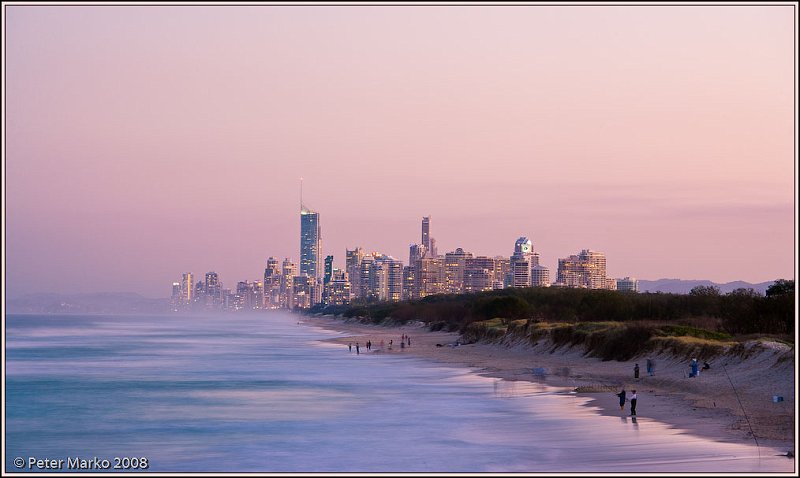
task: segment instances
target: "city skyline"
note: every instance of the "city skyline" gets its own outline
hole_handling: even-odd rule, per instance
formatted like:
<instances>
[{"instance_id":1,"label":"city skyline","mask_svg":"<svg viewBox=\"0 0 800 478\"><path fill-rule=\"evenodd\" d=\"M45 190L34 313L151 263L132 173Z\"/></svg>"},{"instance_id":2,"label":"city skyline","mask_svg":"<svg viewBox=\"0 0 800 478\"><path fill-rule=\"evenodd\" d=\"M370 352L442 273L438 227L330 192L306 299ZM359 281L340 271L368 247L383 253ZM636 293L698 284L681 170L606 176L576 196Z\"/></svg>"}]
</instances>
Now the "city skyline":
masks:
<instances>
[{"instance_id":1,"label":"city skyline","mask_svg":"<svg viewBox=\"0 0 800 478\"><path fill-rule=\"evenodd\" d=\"M606 253L609 277L707 279L715 282L796 279L796 212L794 13L792 5L649 6L379 7L176 6L5 6L5 234L6 292L11 298L35 291L65 293L128 291L163 298L179 273L215 271L223 281L260 279L269 256L299 264L296 182L305 178L305 197L326 228L318 260L333 254L335 267L345 270L345 251L358 246L406 261L409 245L420 242L419 218L431 217L430 234L441 256L459 248L474 254L511 256L516 238L528 237L553 278L559 261L586 248Z\"/></svg>"}]
</instances>

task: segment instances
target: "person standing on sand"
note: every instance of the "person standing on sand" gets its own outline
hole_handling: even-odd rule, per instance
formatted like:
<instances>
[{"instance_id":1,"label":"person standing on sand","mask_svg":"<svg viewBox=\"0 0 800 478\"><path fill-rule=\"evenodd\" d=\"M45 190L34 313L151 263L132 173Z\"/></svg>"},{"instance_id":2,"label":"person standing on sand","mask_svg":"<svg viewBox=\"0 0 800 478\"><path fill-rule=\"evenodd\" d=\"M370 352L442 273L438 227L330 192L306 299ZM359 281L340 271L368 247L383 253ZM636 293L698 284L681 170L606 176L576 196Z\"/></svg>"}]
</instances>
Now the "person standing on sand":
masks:
<instances>
[{"instance_id":1,"label":"person standing on sand","mask_svg":"<svg viewBox=\"0 0 800 478\"><path fill-rule=\"evenodd\" d=\"M348 348L349 352L352 352L352 343L348 343Z\"/></svg>"},{"instance_id":2,"label":"person standing on sand","mask_svg":"<svg viewBox=\"0 0 800 478\"><path fill-rule=\"evenodd\" d=\"M636 363L634 369L634 378L637 379L639 378L639 374L640 370L638 363Z\"/></svg>"},{"instance_id":3,"label":"person standing on sand","mask_svg":"<svg viewBox=\"0 0 800 478\"><path fill-rule=\"evenodd\" d=\"M637 395L636 390L633 390L632 393L630 400L631 406L631 416L636 416Z\"/></svg>"},{"instance_id":4,"label":"person standing on sand","mask_svg":"<svg viewBox=\"0 0 800 478\"><path fill-rule=\"evenodd\" d=\"M360 346L358 342L356 344L356 350L358 356L360 353Z\"/></svg>"},{"instance_id":5,"label":"person standing on sand","mask_svg":"<svg viewBox=\"0 0 800 478\"><path fill-rule=\"evenodd\" d=\"M409 336L406 336L408 346L410 347L411 345L411 341Z\"/></svg>"},{"instance_id":6,"label":"person standing on sand","mask_svg":"<svg viewBox=\"0 0 800 478\"><path fill-rule=\"evenodd\" d=\"M652 366L653 364L652 360L649 357L646 361L646 369L649 376L652 376L653 374Z\"/></svg>"},{"instance_id":7,"label":"person standing on sand","mask_svg":"<svg viewBox=\"0 0 800 478\"><path fill-rule=\"evenodd\" d=\"M618 392L617 396L619 397L619 400L620 410L624 410L624 407L626 399L626 393L624 389L624 387L619 394Z\"/></svg>"}]
</instances>

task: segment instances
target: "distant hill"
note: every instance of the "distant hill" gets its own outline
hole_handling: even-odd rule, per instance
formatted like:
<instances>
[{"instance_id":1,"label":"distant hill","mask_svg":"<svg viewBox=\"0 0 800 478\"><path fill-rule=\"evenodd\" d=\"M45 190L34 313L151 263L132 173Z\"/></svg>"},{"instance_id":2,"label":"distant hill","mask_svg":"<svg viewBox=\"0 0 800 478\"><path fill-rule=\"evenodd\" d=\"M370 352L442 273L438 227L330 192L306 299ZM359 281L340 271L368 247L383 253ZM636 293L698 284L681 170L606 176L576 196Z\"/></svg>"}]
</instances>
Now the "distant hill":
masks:
<instances>
[{"instance_id":1,"label":"distant hill","mask_svg":"<svg viewBox=\"0 0 800 478\"><path fill-rule=\"evenodd\" d=\"M154 299L145 297L135 293L115 292L106 292L102 293L78 294L69 295L46 293L29 294L15 299L6 299L6 309L8 313L38 313L42 314L59 313L119 314L138 313L160 313L169 311L169 299L165 298Z\"/></svg>"},{"instance_id":2,"label":"distant hill","mask_svg":"<svg viewBox=\"0 0 800 478\"><path fill-rule=\"evenodd\" d=\"M754 284L742 281L735 281L721 284L706 280L661 279L652 281L639 279L639 292L660 292L665 293L688 294L695 286L714 286L719 288L721 294L725 294L739 288L751 288L763 295L768 287L772 285L775 281L770 281Z\"/></svg>"}]
</instances>

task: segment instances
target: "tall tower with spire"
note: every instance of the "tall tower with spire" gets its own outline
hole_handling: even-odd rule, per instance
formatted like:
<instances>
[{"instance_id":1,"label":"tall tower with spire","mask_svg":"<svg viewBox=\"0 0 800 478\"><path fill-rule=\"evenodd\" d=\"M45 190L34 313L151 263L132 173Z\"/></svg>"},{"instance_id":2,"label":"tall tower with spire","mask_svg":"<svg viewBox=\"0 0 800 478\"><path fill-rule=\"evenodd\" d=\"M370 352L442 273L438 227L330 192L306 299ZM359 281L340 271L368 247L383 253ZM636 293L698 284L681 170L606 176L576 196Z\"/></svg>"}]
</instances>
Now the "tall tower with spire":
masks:
<instances>
[{"instance_id":1,"label":"tall tower with spire","mask_svg":"<svg viewBox=\"0 0 800 478\"><path fill-rule=\"evenodd\" d=\"M300 190L300 221L301 225L300 236L300 273L316 279L321 276L321 265L320 260L321 252L320 248L321 244L321 229L319 221L319 214L304 205L302 194L302 179L301 177Z\"/></svg>"}]
</instances>

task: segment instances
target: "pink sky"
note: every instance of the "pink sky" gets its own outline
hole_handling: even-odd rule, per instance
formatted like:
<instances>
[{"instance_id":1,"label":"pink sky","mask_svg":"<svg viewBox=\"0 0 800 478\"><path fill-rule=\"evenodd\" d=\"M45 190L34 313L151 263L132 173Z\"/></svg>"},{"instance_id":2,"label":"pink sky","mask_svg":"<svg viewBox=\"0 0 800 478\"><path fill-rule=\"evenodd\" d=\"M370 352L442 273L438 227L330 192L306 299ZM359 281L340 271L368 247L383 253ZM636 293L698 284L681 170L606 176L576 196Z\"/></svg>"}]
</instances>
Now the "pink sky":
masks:
<instances>
[{"instance_id":1,"label":"pink sky","mask_svg":"<svg viewBox=\"0 0 800 478\"><path fill-rule=\"evenodd\" d=\"M461 247L478 255L511 255L516 238L528 235L554 278L557 260L586 248L606 252L609 277L766 281L795 277L795 107L794 6L352 6L5 6L5 285L11 297L31 292L129 291L165 298L182 272L218 271L225 286L261 277L267 256L299 258L299 178L303 176L306 203L321 214L324 253L343 266L345 249L360 246L408 260L408 244L419 242L421 216L432 215L431 230L441 254Z\"/></svg>"}]
</instances>

